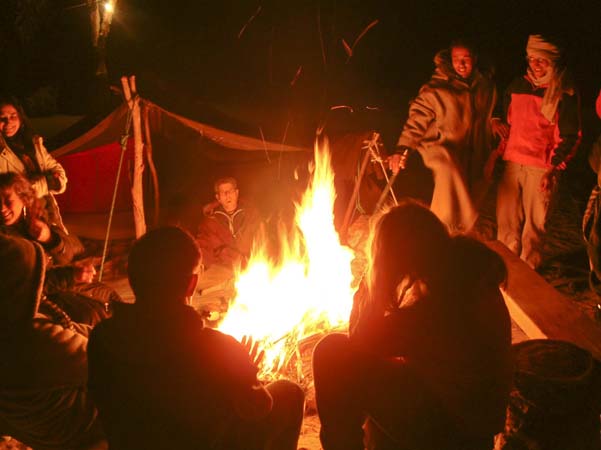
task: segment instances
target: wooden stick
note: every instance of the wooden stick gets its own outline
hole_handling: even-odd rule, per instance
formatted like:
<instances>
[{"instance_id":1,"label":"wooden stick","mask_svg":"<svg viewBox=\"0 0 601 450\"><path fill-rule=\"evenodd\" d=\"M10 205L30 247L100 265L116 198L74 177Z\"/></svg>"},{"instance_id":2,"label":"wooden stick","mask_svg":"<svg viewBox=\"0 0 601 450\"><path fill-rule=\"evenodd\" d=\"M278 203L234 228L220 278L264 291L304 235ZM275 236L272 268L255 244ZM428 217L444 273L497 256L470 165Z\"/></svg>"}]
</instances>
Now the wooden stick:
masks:
<instances>
[{"instance_id":1,"label":"wooden stick","mask_svg":"<svg viewBox=\"0 0 601 450\"><path fill-rule=\"evenodd\" d=\"M397 177L401 170L399 170L390 177L387 184L381 194L378 200L374 209L374 213L378 212L384 201L389 193L391 193L393 199L396 205L397 203L396 198L394 194L393 187L395 181Z\"/></svg>"},{"instance_id":2,"label":"wooden stick","mask_svg":"<svg viewBox=\"0 0 601 450\"><path fill-rule=\"evenodd\" d=\"M153 227L158 225L160 202L160 195L157 171L154 163L149 121L148 114L149 116L148 107L145 103L144 106L143 112L144 124L144 136L146 144L145 148L146 159L150 172L152 181L154 198Z\"/></svg>"},{"instance_id":3,"label":"wooden stick","mask_svg":"<svg viewBox=\"0 0 601 450\"><path fill-rule=\"evenodd\" d=\"M142 132L139 98L136 90L135 75L129 78L129 86L131 90L132 98L131 98L133 121L134 149L134 161L133 180L131 188L136 238L141 237L146 231L146 227L144 210L143 187L143 180L144 164Z\"/></svg>"},{"instance_id":4,"label":"wooden stick","mask_svg":"<svg viewBox=\"0 0 601 450\"><path fill-rule=\"evenodd\" d=\"M131 101L131 91L129 85L128 79L125 75L120 78L123 90L124 98L130 109L132 108Z\"/></svg>"},{"instance_id":5,"label":"wooden stick","mask_svg":"<svg viewBox=\"0 0 601 450\"><path fill-rule=\"evenodd\" d=\"M348 228L352 213L355 207L355 203L359 192L362 181L366 171L367 165L371 156L369 150L366 150L364 156L360 169L360 171L355 183L354 189L348 204L343 221L340 234L343 237L345 237Z\"/></svg>"}]
</instances>

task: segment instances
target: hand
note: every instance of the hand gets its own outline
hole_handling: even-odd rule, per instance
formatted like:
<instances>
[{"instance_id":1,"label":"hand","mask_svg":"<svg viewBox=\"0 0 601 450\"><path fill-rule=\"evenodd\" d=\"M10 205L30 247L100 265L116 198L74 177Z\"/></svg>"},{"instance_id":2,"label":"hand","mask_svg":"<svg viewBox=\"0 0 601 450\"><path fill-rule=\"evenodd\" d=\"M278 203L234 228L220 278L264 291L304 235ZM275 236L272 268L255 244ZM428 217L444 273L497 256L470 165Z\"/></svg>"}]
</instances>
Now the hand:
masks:
<instances>
[{"instance_id":1,"label":"hand","mask_svg":"<svg viewBox=\"0 0 601 450\"><path fill-rule=\"evenodd\" d=\"M251 360L256 366L260 366L263 361L265 357L265 350L259 350L259 345L251 336L245 335L242 339L241 343L245 348L250 356Z\"/></svg>"},{"instance_id":2,"label":"hand","mask_svg":"<svg viewBox=\"0 0 601 450\"><path fill-rule=\"evenodd\" d=\"M29 222L28 232L31 237L37 241L41 243L46 243L50 241L51 237L51 232L50 228L47 223L37 218L31 218Z\"/></svg>"},{"instance_id":3,"label":"hand","mask_svg":"<svg viewBox=\"0 0 601 450\"><path fill-rule=\"evenodd\" d=\"M541 180L541 183L539 188L540 192L551 193L556 187L558 181L559 175L559 171L555 168L554 168L547 171L543 176Z\"/></svg>"},{"instance_id":4,"label":"hand","mask_svg":"<svg viewBox=\"0 0 601 450\"><path fill-rule=\"evenodd\" d=\"M509 129L510 129L509 125L497 118L493 118L491 122L491 128L493 135L501 139L506 140L509 136Z\"/></svg>"},{"instance_id":5,"label":"hand","mask_svg":"<svg viewBox=\"0 0 601 450\"><path fill-rule=\"evenodd\" d=\"M61 186L61 181L59 172L45 172L44 175L46 179L47 185L49 190L56 190L56 191L60 190Z\"/></svg>"},{"instance_id":6,"label":"hand","mask_svg":"<svg viewBox=\"0 0 601 450\"><path fill-rule=\"evenodd\" d=\"M29 174L27 178L32 184L46 177L45 176L43 173L36 172L36 173Z\"/></svg>"},{"instance_id":7,"label":"hand","mask_svg":"<svg viewBox=\"0 0 601 450\"><path fill-rule=\"evenodd\" d=\"M75 277L75 281L79 283L92 283L96 274L96 271L92 263L84 263L86 264L76 265Z\"/></svg>"},{"instance_id":8,"label":"hand","mask_svg":"<svg viewBox=\"0 0 601 450\"><path fill-rule=\"evenodd\" d=\"M410 152L410 148L402 148L400 152L394 154L388 157L388 162L389 168L394 175L400 171L398 170L405 170L407 162Z\"/></svg>"},{"instance_id":9,"label":"hand","mask_svg":"<svg viewBox=\"0 0 601 450\"><path fill-rule=\"evenodd\" d=\"M484 176L484 180L488 182L491 182L493 178L494 170L496 162L499 157L500 156L498 152L494 151L493 151L488 158L485 164L483 171Z\"/></svg>"}]
</instances>

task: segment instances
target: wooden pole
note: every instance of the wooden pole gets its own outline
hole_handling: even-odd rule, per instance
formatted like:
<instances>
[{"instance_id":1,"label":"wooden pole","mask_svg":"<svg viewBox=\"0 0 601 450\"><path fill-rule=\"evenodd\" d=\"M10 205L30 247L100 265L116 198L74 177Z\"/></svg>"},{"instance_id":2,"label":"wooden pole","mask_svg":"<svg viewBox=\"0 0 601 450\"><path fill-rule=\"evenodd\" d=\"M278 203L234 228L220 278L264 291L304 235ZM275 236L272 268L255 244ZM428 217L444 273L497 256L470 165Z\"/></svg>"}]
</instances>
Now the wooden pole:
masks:
<instances>
[{"instance_id":1,"label":"wooden pole","mask_svg":"<svg viewBox=\"0 0 601 450\"><path fill-rule=\"evenodd\" d=\"M135 76L128 77L122 77L121 80L123 86L125 98L132 113L132 118L134 141L134 157L133 178L131 190L132 196L132 201L136 238L138 238L146 232L146 227L144 211L143 190L143 178L144 164L142 134L141 118L139 100L136 89Z\"/></svg>"},{"instance_id":2,"label":"wooden pole","mask_svg":"<svg viewBox=\"0 0 601 450\"><path fill-rule=\"evenodd\" d=\"M144 123L144 136L146 145L145 148L146 159L151 176L152 182L154 203L153 220L153 226L157 226L159 221L160 195L158 179L158 175L156 169L153 158L153 153L149 121L149 113L147 104L144 103L143 115Z\"/></svg>"}]
</instances>

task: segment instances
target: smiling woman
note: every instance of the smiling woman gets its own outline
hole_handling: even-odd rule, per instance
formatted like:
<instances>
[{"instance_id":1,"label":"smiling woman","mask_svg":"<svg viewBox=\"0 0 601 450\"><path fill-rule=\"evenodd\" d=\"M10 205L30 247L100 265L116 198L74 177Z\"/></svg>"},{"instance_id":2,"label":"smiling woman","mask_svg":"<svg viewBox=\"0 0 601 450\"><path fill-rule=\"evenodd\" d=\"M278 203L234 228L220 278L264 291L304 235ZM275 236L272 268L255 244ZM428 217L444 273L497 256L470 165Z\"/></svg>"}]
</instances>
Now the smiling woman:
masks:
<instances>
[{"instance_id":1,"label":"smiling woman","mask_svg":"<svg viewBox=\"0 0 601 450\"><path fill-rule=\"evenodd\" d=\"M58 226L47 222L44 212L41 208L30 183L22 175L9 172L0 175L0 204L1 208L0 225L0 234L23 238L41 245L49 262L44 290L49 299L67 312L71 318L77 322L93 325L110 315L110 302L120 300L119 296L111 289L100 283L93 283L96 268L90 263L78 262L71 264L74 257L79 250L79 243L72 239Z\"/></svg>"},{"instance_id":2,"label":"smiling woman","mask_svg":"<svg viewBox=\"0 0 601 450\"><path fill-rule=\"evenodd\" d=\"M32 130L23 108L14 97L0 98L0 173L14 172L22 175L28 179L31 184L36 197L40 199L48 214L49 221L63 227L54 195L63 193L66 189L67 177L62 165L55 160L46 149L40 136L35 135Z\"/></svg>"}]
</instances>

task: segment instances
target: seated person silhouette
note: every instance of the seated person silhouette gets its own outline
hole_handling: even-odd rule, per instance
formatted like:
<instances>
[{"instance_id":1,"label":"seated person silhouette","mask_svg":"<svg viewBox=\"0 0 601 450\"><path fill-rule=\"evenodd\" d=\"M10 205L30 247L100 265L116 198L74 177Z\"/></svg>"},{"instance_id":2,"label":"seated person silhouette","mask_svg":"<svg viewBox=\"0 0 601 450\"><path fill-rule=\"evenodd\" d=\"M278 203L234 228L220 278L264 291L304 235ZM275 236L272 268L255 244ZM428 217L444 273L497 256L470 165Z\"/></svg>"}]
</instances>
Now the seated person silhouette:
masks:
<instances>
[{"instance_id":1,"label":"seated person silhouette","mask_svg":"<svg viewBox=\"0 0 601 450\"><path fill-rule=\"evenodd\" d=\"M0 434L11 436L27 446L39 450L61 450L106 449L107 445L96 409L87 390L87 346L90 327L75 322L57 305L48 300L43 293L46 259L42 246L36 242L0 233L0 311L2 318L0 335Z\"/></svg>"},{"instance_id":2,"label":"seated person silhouette","mask_svg":"<svg viewBox=\"0 0 601 450\"><path fill-rule=\"evenodd\" d=\"M205 327L202 318L187 302L194 292L200 273L201 254L193 238L179 227L164 227L150 231L133 244L128 263L129 282L136 298L135 303L124 305L92 331L89 346L89 387L97 404L111 449L221 449L225 450L278 449L296 449L303 415L304 395L298 384L283 380L263 386L257 378L256 353L252 344L246 348L232 337Z\"/></svg>"},{"instance_id":3,"label":"seated person silhouette","mask_svg":"<svg viewBox=\"0 0 601 450\"><path fill-rule=\"evenodd\" d=\"M506 279L505 265L498 255L479 242L463 236L451 237L445 225L428 209L414 202L404 202L383 215L375 223L367 281L356 295L350 322L350 334L331 334L323 338L314 349L313 364L317 408L321 424L320 437L324 450L364 450L364 427L366 422L368 448L439 450L492 449L494 435L502 430L512 377L510 318L498 285Z\"/></svg>"}]
</instances>

